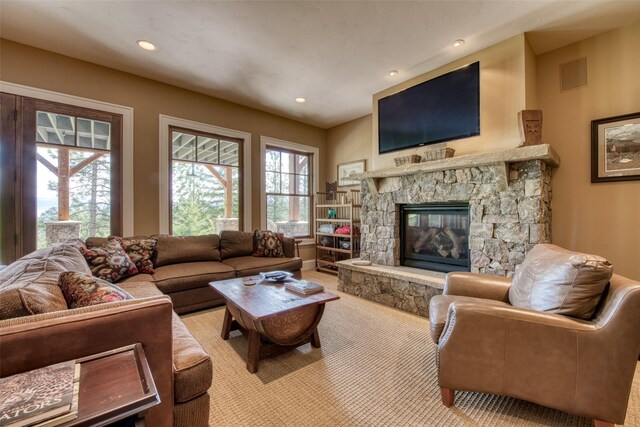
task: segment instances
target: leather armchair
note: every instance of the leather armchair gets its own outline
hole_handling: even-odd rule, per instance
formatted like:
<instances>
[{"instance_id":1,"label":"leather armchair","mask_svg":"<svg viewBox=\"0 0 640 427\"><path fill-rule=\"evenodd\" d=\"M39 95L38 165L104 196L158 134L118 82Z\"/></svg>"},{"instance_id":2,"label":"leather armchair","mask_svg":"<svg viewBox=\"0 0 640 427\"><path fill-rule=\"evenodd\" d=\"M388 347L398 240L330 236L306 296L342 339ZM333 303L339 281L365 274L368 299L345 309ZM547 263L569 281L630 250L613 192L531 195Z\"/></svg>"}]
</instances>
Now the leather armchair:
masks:
<instances>
[{"instance_id":1,"label":"leather armchair","mask_svg":"<svg viewBox=\"0 0 640 427\"><path fill-rule=\"evenodd\" d=\"M448 273L443 294L432 298L430 305L431 337L437 345L438 375L443 404L453 406L455 390L482 392L518 398L578 415L594 419L596 426L612 426L616 423L623 424L634 374L640 353L640 283L614 274L592 318L585 320L513 306L508 302L511 279L472 273Z\"/></svg>"}]
</instances>

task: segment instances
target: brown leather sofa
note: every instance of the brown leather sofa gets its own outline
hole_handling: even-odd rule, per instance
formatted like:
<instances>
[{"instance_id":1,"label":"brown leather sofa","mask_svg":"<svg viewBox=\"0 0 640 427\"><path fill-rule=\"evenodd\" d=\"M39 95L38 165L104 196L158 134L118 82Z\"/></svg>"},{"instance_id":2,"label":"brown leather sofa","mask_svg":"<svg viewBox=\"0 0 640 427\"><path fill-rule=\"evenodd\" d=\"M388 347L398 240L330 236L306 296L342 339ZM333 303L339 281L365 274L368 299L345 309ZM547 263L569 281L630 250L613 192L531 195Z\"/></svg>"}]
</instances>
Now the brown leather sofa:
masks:
<instances>
[{"instance_id":1,"label":"brown leather sofa","mask_svg":"<svg viewBox=\"0 0 640 427\"><path fill-rule=\"evenodd\" d=\"M613 274L593 305L593 313L577 318L557 313L566 310L575 310L589 298L584 298L584 285L589 285L587 276L579 276L586 264L580 264L581 254L573 256L567 251L547 247L554 251L537 260L541 252L524 260L529 264L519 269L514 279L470 273L448 273L443 295L431 298L430 306L431 337L438 347L438 376L443 402L447 407L453 404L455 390L482 392L518 398L593 419L597 426L610 426L624 422L632 382L640 350L640 282ZM511 302L523 298L530 304L550 304L555 307L547 312L529 308L515 307ZM556 279L565 280L564 297L560 300L548 286ZM513 288L516 282L520 288L517 292ZM564 277L548 278L556 274Z\"/></svg>"},{"instance_id":2,"label":"brown leather sofa","mask_svg":"<svg viewBox=\"0 0 640 427\"><path fill-rule=\"evenodd\" d=\"M136 299L69 310L57 284L59 274L64 271L77 271L92 274L76 246L62 245L37 251L24 257L0 271L0 377L6 376L63 361L82 357L135 343L142 343L162 403L149 411L146 424L152 426L207 426L209 415L209 389L212 379L212 366L210 357L181 321L176 312L185 312L221 304L223 300L207 286L209 281L254 274L259 271L290 269L299 277L302 261L298 258L257 258L252 256L252 233L223 232L220 240L217 236L177 238L158 235L158 255L161 261L154 275L139 274L117 284ZM293 239L285 239L287 255L293 253ZM219 261L210 260L209 249L218 252ZM88 244L101 243L98 238Z\"/></svg>"}]
</instances>

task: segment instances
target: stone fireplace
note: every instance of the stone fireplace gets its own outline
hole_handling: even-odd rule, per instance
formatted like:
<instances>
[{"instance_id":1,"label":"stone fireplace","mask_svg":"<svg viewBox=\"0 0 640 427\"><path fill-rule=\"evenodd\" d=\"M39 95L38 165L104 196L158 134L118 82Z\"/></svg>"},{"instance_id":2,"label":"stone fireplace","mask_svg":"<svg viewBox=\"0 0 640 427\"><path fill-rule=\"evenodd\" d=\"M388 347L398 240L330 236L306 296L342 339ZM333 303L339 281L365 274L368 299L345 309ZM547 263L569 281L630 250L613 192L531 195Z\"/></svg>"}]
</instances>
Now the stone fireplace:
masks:
<instances>
[{"instance_id":1,"label":"stone fireplace","mask_svg":"<svg viewBox=\"0 0 640 427\"><path fill-rule=\"evenodd\" d=\"M498 152L455 157L432 162L412 164L370 172L361 175L362 224L361 229L361 259L372 261L371 267L354 266L348 260L339 264L338 286L340 290L423 315L428 313L428 296L442 291L444 274L402 266L402 252L408 249L401 242L401 223L405 207L413 205L468 205L468 237L465 242L457 242L458 250L466 250L468 255L468 271L512 277L528 251L537 243L551 242L551 170L560 163L557 155L548 144L542 144ZM459 230L447 224L437 228L438 217L434 216L433 223L441 241L445 243L443 253L449 252L445 258L456 259L450 254ZM424 237L431 242L430 249L438 249L438 241ZM421 219L427 226L429 220Z\"/></svg>"}]
</instances>

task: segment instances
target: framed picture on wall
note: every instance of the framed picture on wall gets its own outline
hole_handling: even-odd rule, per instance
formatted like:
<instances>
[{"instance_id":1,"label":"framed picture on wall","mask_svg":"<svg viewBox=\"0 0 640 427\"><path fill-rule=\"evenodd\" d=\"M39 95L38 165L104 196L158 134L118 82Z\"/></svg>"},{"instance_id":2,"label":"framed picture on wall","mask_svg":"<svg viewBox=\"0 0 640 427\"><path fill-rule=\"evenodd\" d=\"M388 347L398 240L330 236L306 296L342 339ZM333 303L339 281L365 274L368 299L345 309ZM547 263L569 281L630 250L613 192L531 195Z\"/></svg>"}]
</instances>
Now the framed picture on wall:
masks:
<instances>
[{"instance_id":1,"label":"framed picture on wall","mask_svg":"<svg viewBox=\"0 0 640 427\"><path fill-rule=\"evenodd\" d=\"M592 158L591 183L601 182L636 180L640 180L640 112L595 120L591 121Z\"/></svg>"},{"instance_id":2,"label":"framed picture on wall","mask_svg":"<svg viewBox=\"0 0 640 427\"><path fill-rule=\"evenodd\" d=\"M349 186L355 186L360 184L360 180L356 179L352 179L352 176L366 172L366 159L338 164L337 169L338 182L338 186L342 187Z\"/></svg>"}]
</instances>

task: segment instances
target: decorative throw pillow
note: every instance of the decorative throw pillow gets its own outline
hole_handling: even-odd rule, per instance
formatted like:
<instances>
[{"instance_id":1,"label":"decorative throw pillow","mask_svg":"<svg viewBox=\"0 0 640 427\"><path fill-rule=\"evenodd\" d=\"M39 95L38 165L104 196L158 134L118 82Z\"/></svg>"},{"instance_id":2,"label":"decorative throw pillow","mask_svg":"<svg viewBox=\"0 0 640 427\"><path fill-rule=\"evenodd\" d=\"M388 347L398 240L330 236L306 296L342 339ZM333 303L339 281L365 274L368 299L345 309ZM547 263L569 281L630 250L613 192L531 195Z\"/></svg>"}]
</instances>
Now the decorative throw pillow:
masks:
<instances>
[{"instance_id":1,"label":"decorative throw pillow","mask_svg":"<svg viewBox=\"0 0 640 427\"><path fill-rule=\"evenodd\" d=\"M564 315L584 319L591 318L612 275L613 271L611 263L602 257L567 250L552 244L539 244L530 250L525 259L516 272L508 294L511 304L515 306Z\"/></svg>"},{"instance_id":2,"label":"decorative throw pillow","mask_svg":"<svg viewBox=\"0 0 640 427\"><path fill-rule=\"evenodd\" d=\"M62 292L67 303L68 308L77 308L104 303L134 299L131 295L117 286L102 280L83 273L75 272L65 272L60 274L58 284Z\"/></svg>"},{"instance_id":3,"label":"decorative throw pillow","mask_svg":"<svg viewBox=\"0 0 640 427\"><path fill-rule=\"evenodd\" d=\"M138 274L138 269L122 247L117 241L111 241L108 244L91 248L79 248L87 262L93 275L109 282L114 283L123 278Z\"/></svg>"},{"instance_id":4,"label":"decorative throw pillow","mask_svg":"<svg viewBox=\"0 0 640 427\"><path fill-rule=\"evenodd\" d=\"M283 233L275 233L268 230L262 231L256 230L254 233L255 250L252 256L261 257L284 257L284 251L282 243Z\"/></svg>"},{"instance_id":5,"label":"decorative throw pillow","mask_svg":"<svg viewBox=\"0 0 640 427\"><path fill-rule=\"evenodd\" d=\"M136 266L139 273L154 274L154 267L152 259L156 246L158 240L152 239L142 239L126 238L115 236L109 236L108 241L115 241L119 243Z\"/></svg>"}]
</instances>

